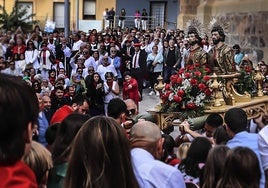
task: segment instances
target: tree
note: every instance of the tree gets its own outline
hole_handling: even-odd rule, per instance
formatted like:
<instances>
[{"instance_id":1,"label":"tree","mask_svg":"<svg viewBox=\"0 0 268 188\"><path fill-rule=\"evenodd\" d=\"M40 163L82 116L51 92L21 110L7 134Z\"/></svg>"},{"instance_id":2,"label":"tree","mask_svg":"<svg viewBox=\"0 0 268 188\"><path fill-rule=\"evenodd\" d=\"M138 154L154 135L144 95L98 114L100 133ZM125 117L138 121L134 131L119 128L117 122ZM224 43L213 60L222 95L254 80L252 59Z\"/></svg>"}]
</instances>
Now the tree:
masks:
<instances>
[{"instance_id":1,"label":"tree","mask_svg":"<svg viewBox=\"0 0 268 188\"><path fill-rule=\"evenodd\" d=\"M28 10L29 6L24 6L20 5L18 6L14 6L10 14L8 14L5 8L1 5L0 4L0 9L2 9L2 14L0 14L0 27L7 31L8 30L14 31L19 27L21 27L23 31L31 30L33 25L38 23L38 20L34 20L35 14L28 14Z\"/></svg>"}]
</instances>

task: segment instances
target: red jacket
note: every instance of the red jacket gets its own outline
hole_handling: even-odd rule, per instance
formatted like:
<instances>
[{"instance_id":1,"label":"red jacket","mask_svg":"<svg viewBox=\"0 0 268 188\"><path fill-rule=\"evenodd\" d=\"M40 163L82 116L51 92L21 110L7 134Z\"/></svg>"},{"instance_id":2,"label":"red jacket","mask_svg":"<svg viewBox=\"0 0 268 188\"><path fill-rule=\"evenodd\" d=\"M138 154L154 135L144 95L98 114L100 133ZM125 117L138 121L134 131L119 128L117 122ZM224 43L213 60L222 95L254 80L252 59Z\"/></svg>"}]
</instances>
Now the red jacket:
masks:
<instances>
[{"instance_id":1,"label":"red jacket","mask_svg":"<svg viewBox=\"0 0 268 188\"><path fill-rule=\"evenodd\" d=\"M138 107L138 104L140 97L138 89L138 84L136 80L137 79L131 78L129 82L124 81L123 86L123 97L124 101L126 99L133 99L135 102ZM129 88L129 86L130 85L133 87Z\"/></svg>"},{"instance_id":2,"label":"red jacket","mask_svg":"<svg viewBox=\"0 0 268 188\"><path fill-rule=\"evenodd\" d=\"M61 123L65 117L66 117L73 112L72 108L68 105L65 105L63 106L56 111L53 115L50 122L50 125L52 125L56 123Z\"/></svg>"},{"instance_id":3,"label":"red jacket","mask_svg":"<svg viewBox=\"0 0 268 188\"><path fill-rule=\"evenodd\" d=\"M19 161L14 164L15 165L9 166L0 166L0 188L36 188L39 186L37 186L35 174L33 172L28 166L21 161Z\"/></svg>"}]
</instances>

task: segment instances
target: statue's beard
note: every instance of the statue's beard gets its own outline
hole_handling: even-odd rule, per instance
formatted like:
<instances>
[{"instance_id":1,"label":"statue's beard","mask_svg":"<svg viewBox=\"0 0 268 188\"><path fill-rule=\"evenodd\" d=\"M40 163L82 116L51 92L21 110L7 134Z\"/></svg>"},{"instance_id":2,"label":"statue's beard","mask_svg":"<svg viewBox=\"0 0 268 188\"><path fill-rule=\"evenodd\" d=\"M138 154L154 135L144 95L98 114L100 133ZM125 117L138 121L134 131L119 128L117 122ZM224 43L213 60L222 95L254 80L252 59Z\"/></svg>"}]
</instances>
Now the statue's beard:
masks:
<instances>
[{"instance_id":1,"label":"statue's beard","mask_svg":"<svg viewBox=\"0 0 268 188\"><path fill-rule=\"evenodd\" d=\"M189 43L191 46L195 46L193 45L197 44L197 40L193 40L195 41L189 41Z\"/></svg>"},{"instance_id":2,"label":"statue's beard","mask_svg":"<svg viewBox=\"0 0 268 188\"><path fill-rule=\"evenodd\" d=\"M218 39L212 39L214 45L216 45L221 41L220 38Z\"/></svg>"}]
</instances>

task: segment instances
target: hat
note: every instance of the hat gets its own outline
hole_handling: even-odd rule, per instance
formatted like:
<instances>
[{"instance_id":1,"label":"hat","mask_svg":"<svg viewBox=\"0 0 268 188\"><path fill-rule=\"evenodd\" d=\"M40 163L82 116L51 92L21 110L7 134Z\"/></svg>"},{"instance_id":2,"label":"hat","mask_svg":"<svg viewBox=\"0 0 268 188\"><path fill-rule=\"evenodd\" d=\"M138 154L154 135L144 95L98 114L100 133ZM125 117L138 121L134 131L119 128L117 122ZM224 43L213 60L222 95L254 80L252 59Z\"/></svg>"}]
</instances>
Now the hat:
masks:
<instances>
[{"instance_id":1,"label":"hat","mask_svg":"<svg viewBox=\"0 0 268 188\"><path fill-rule=\"evenodd\" d=\"M134 47L140 47L142 45L139 43L134 43Z\"/></svg>"}]
</instances>

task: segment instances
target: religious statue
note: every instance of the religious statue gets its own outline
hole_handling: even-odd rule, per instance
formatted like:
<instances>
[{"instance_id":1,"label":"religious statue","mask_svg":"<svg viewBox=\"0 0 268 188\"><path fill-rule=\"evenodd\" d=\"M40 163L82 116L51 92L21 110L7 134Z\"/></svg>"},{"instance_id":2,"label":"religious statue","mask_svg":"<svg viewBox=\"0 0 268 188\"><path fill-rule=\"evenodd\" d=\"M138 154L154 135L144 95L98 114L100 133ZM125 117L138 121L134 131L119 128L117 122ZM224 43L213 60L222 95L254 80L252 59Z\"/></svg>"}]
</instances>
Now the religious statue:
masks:
<instances>
[{"instance_id":1,"label":"religious statue","mask_svg":"<svg viewBox=\"0 0 268 188\"><path fill-rule=\"evenodd\" d=\"M202 49L202 40L204 36L204 30L202 24L198 19L195 18L187 22L187 26L186 31L189 39L189 43L190 47L188 53L185 58L186 67L188 65L189 65L197 63L202 65L206 66L208 61L208 55L206 51Z\"/></svg>"},{"instance_id":2,"label":"religious statue","mask_svg":"<svg viewBox=\"0 0 268 188\"><path fill-rule=\"evenodd\" d=\"M219 74L231 74L236 72L235 64L234 59L234 54L233 49L224 43L227 30L227 24L223 22L224 23L222 23L214 18L213 18L211 22L210 21L210 26L212 38L213 46L211 50L209 52L209 63L211 68L215 70L215 66L218 71Z\"/></svg>"}]
</instances>

